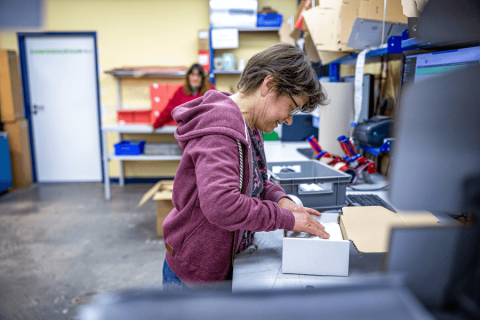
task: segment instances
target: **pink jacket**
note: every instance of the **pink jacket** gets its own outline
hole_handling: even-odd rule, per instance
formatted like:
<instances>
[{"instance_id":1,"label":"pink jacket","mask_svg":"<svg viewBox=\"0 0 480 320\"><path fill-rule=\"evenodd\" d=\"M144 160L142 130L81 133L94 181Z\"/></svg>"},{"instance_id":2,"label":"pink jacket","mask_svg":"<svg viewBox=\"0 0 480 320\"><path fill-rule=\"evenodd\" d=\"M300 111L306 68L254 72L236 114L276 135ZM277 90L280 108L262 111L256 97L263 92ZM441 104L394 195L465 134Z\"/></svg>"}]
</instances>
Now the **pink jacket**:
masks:
<instances>
[{"instance_id":1,"label":"pink jacket","mask_svg":"<svg viewBox=\"0 0 480 320\"><path fill-rule=\"evenodd\" d=\"M172 113L174 120L179 123L175 136L184 152L175 177L172 200L175 208L169 214L163 224L164 239L167 250L166 259L170 268L183 282L198 283L225 280L232 261L232 253L237 244L240 229L255 231L272 231L278 229L292 230L294 225L294 216L289 210L280 208L277 203L281 198L286 196L282 188L268 181L262 194L262 200L251 198L253 177L252 170L252 154L242 115L239 108L229 97L229 93L214 91L208 91L204 96L175 108ZM236 140L240 141L243 148L243 189L239 190L240 167L239 150Z\"/></svg>"}]
</instances>

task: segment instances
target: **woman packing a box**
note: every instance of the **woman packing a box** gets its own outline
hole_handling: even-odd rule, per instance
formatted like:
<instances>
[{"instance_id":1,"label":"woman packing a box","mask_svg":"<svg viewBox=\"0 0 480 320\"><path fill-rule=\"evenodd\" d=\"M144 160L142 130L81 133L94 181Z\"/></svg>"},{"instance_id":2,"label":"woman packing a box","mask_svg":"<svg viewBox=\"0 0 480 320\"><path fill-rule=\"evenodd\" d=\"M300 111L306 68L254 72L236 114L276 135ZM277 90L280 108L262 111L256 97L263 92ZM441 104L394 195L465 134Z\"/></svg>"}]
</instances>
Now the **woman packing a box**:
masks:
<instances>
[{"instance_id":1,"label":"woman packing a box","mask_svg":"<svg viewBox=\"0 0 480 320\"><path fill-rule=\"evenodd\" d=\"M198 64L193 64L189 69L185 77L183 86L177 89L165 108L158 116L153 125L154 129L161 127L173 120L171 113L174 108L182 104L202 96L209 90L215 90L215 87L211 84L209 79L202 66Z\"/></svg>"},{"instance_id":2,"label":"woman packing a box","mask_svg":"<svg viewBox=\"0 0 480 320\"><path fill-rule=\"evenodd\" d=\"M184 152L175 177L172 200L175 207L166 218L163 224L164 240L167 251L163 272L164 290L177 290L230 288L234 256L253 243L254 232L282 229L306 232L325 238L329 237L324 228L311 214L320 215L318 211L295 204L285 193L281 187L268 180L262 132L270 133L278 126L284 123L290 125L293 120L293 115L300 111L310 112L320 104L326 104L326 96L309 61L303 51L289 44L278 43L255 55L248 61L237 86L239 91L235 94L210 90L202 97L178 107L172 112L173 119L179 123L175 136Z\"/></svg>"}]
</instances>

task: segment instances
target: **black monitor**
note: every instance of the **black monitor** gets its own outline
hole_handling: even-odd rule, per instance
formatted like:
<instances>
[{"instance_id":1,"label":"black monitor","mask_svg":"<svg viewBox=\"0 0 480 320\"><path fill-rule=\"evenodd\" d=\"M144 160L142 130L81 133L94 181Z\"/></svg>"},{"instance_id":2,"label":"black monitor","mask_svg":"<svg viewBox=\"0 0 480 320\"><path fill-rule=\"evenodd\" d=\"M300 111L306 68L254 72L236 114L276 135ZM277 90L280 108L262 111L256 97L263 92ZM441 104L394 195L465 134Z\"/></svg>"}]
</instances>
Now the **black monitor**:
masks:
<instances>
[{"instance_id":1,"label":"black monitor","mask_svg":"<svg viewBox=\"0 0 480 320\"><path fill-rule=\"evenodd\" d=\"M404 231L393 232L388 270L406 273L408 287L428 306L438 311L453 309L480 319L480 104L480 46L461 49L405 54L401 82L401 100L397 108L394 155L391 177L390 199L394 206L402 210L424 210L455 215L468 212L474 216L475 222L472 226L459 230L449 228Z\"/></svg>"},{"instance_id":2,"label":"black monitor","mask_svg":"<svg viewBox=\"0 0 480 320\"><path fill-rule=\"evenodd\" d=\"M480 46L448 50L433 50L428 51L424 50L419 52L418 50L404 52L402 62L402 71L398 93L397 106L400 105L401 92L408 87L431 79L441 75L463 67L467 67L480 64Z\"/></svg>"}]
</instances>

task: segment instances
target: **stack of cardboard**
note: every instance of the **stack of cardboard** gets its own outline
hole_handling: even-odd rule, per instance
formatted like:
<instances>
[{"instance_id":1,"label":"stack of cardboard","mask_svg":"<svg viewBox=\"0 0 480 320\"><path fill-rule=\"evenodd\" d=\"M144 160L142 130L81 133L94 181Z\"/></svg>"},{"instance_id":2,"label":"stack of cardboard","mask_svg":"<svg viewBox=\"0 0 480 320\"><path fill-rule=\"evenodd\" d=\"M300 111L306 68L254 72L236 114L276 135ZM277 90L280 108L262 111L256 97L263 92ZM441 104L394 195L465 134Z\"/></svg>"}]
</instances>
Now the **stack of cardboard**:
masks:
<instances>
[{"instance_id":1,"label":"stack of cardboard","mask_svg":"<svg viewBox=\"0 0 480 320\"><path fill-rule=\"evenodd\" d=\"M27 187L32 184L33 177L32 172L29 131L27 120L24 119L24 105L18 59L15 51L5 50L0 50L0 120L4 129L8 134L10 154L12 168L13 188L22 188Z\"/></svg>"},{"instance_id":2,"label":"stack of cardboard","mask_svg":"<svg viewBox=\"0 0 480 320\"><path fill-rule=\"evenodd\" d=\"M295 25L296 29L291 35L298 40L300 29L305 33L305 48L310 58L313 62L318 57L322 64L327 64L349 54L354 50L346 46L354 23L357 18L376 20L383 21L384 4L384 0L325 0L315 1L316 4L312 9L311 0L300 2L295 19ZM407 17L403 14L402 0L388 0L385 16L385 20L391 22L407 22Z\"/></svg>"},{"instance_id":3,"label":"stack of cardboard","mask_svg":"<svg viewBox=\"0 0 480 320\"><path fill-rule=\"evenodd\" d=\"M206 73L210 73L210 46L209 31L207 30L200 30L198 33L198 62L204 69Z\"/></svg>"}]
</instances>

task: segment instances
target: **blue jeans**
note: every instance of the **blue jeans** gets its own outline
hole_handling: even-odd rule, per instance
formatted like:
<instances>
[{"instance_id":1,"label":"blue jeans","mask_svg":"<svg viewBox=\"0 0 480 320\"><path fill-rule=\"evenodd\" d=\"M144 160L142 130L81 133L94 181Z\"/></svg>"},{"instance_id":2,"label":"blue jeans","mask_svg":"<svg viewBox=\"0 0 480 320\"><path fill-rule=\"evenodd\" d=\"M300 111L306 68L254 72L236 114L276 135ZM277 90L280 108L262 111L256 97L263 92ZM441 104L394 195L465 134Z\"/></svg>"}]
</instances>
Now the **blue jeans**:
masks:
<instances>
[{"instance_id":1,"label":"blue jeans","mask_svg":"<svg viewBox=\"0 0 480 320\"><path fill-rule=\"evenodd\" d=\"M174 273L168 265L166 260L165 258L163 269L163 290L166 291L188 292L189 292L193 291L185 285Z\"/></svg>"}]
</instances>

